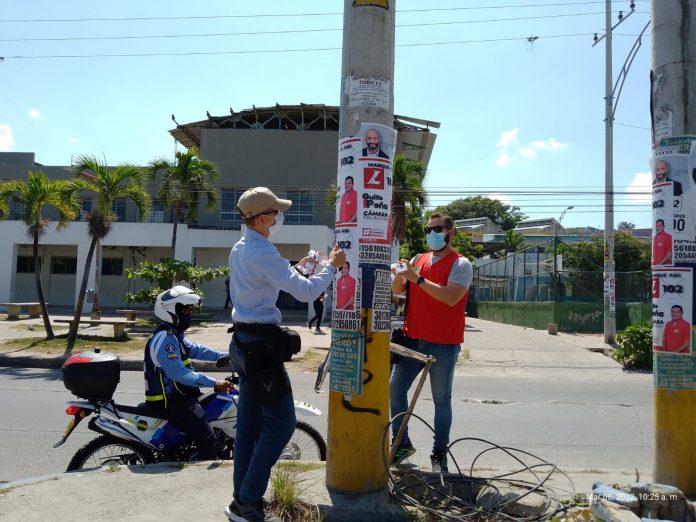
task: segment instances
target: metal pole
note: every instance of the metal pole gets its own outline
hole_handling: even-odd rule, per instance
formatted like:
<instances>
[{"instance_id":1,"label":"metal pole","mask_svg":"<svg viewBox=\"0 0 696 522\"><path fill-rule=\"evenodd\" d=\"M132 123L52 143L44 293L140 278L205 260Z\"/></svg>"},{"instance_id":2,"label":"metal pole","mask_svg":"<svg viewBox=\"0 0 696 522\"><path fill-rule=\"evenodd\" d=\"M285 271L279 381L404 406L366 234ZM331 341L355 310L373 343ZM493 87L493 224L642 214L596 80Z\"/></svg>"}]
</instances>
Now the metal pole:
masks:
<instances>
[{"instance_id":1,"label":"metal pole","mask_svg":"<svg viewBox=\"0 0 696 522\"><path fill-rule=\"evenodd\" d=\"M693 160L696 143L696 111L693 94L696 87L696 43L693 36L696 29L696 2L692 0L662 0L652 2L652 23L653 61L651 73L651 109L653 136L653 167L657 173L660 166L667 179L653 184L653 225L654 229L653 256L653 366L655 390L654 399L654 458L653 481L676 486L688 496L696 494L696 374L693 369L696 356L694 329L696 318L694 275L696 271L696 241L694 235L694 221L696 217L696 165ZM671 253L657 237L657 219L663 222L664 233L671 234ZM671 258L664 258L670 252ZM678 182L683 190L678 190Z\"/></svg>"},{"instance_id":2,"label":"metal pole","mask_svg":"<svg viewBox=\"0 0 696 522\"><path fill-rule=\"evenodd\" d=\"M616 286L608 283L615 278L614 253L614 226L613 175L613 84L612 61L612 19L611 0L606 0L606 25L605 60L606 64L605 75L605 212L604 235L605 241L604 254L604 341L608 344L614 344L616 333L615 306L614 296L610 294Z\"/></svg>"},{"instance_id":3,"label":"metal pole","mask_svg":"<svg viewBox=\"0 0 696 522\"><path fill-rule=\"evenodd\" d=\"M360 494L383 490L387 484L387 471L383 464L387 448L383 443L383 434L389 419L389 353L390 325L389 320L391 247L386 240L392 193L392 163L397 141L394 128L393 99L395 12L396 0L344 0L344 13L338 179L338 189L357 192L351 203L358 213L352 220L339 210L337 217L336 240L346 252L351 276L357 280L355 302L349 309L334 309L332 316L331 373L328 420L326 486L333 493ZM382 232L385 244L370 244ZM359 346L348 342L347 348L345 338L358 340ZM365 211L375 210L365 219ZM341 367L343 378L336 370Z\"/></svg>"}]
</instances>

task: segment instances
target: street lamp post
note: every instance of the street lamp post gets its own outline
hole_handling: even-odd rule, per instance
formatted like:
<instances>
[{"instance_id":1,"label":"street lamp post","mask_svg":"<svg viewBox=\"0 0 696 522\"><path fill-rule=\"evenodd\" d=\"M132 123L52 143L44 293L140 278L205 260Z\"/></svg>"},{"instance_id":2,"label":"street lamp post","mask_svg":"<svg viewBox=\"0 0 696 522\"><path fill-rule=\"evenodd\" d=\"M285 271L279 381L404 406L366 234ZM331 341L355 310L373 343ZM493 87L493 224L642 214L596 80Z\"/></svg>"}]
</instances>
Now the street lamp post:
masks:
<instances>
[{"instance_id":1,"label":"street lamp post","mask_svg":"<svg viewBox=\"0 0 696 522\"><path fill-rule=\"evenodd\" d=\"M558 227L561 223L563 218L568 211L573 209L575 206L568 206L560 215L559 219L554 225L554 238L553 261L553 294L554 304L557 300L558 296L558 290L559 284L558 284L557 261L558 239Z\"/></svg>"}]
</instances>

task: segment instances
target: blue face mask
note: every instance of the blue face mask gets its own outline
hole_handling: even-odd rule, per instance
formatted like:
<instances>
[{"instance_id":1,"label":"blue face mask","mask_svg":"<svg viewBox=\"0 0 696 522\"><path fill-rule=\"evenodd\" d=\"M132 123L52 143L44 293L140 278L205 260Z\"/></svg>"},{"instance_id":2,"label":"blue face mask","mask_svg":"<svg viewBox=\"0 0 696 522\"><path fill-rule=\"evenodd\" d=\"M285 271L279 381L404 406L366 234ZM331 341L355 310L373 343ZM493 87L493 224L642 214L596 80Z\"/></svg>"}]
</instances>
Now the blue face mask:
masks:
<instances>
[{"instance_id":1,"label":"blue face mask","mask_svg":"<svg viewBox=\"0 0 696 522\"><path fill-rule=\"evenodd\" d=\"M426 235L426 241L429 248L433 251L438 251L444 248L447 244L446 236L446 232L437 233L437 232L432 231Z\"/></svg>"}]
</instances>

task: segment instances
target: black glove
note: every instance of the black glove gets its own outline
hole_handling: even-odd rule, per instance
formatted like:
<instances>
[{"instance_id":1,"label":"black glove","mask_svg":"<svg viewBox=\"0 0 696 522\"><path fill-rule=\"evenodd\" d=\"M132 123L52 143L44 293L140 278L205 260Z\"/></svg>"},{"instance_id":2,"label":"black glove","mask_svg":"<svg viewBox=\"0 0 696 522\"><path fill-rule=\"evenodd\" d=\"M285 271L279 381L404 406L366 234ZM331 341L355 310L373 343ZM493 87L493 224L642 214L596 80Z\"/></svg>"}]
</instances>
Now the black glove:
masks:
<instances>
[{"instance_id":1,"label":"black glove","mask_svg":"<svg viewBox=\"0 0 696 522\"><path fill-rule=\"evenodd\" d=\"M229 366L231 361L230 356L228 355L223 355L223 356L219 358L216 362L216 367L219 368L224 368Z\"/></svg>"}]
</instances>

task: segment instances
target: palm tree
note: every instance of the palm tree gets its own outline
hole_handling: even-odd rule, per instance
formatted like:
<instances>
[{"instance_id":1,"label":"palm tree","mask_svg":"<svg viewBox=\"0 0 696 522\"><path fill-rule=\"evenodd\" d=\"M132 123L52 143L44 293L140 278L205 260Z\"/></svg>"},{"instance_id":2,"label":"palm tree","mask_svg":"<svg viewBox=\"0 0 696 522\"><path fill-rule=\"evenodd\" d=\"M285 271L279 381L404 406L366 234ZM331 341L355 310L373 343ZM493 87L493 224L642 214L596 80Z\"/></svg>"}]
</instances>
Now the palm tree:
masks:
<instances>
[{"instance_id":1,"label":"palm tree","mask_svg":"<svg viewBox=\"0 0 696 522\"><path fill-rule=\"evenodd\" d=\"M138 210L139 221L144 221L149 215L151 204L151 198L147 191L146 184L146 174L142 169L136 166L126 164L111 168L93 156L79 156L73 167L75 178L74 182L79 188L96 193L95 203L92 210L87 216L87 232L91 239L74 317L68 336L68 352L72 349L76 338L94 253L96 246L109 232L113 223L117 218L113 208L114 201L120 199L133 200Z\"/></svg>"},{"instance_id":2,"label":"palm tree","mask_svg":"<svg viewBox=\"0 0 696 522\"><path fill-rule=\"evenodd\" d=\"M397 245L405 240L407 233L408 213L412 212L418 215L422 215L427 201L427 194L423 185L426 174L426 166L421 162L408 159L405 155L399 154L394 157L392 180L393 189L392 198L392 214L393 218L392 229L393 237Z\"/></svg>"},{"instance_id":3,"label":"palm tree","mask_svg":"<svg viewBox=\"0 0 696 522\"><path fill-rule=\"evenodd\" d=\"M198 147L191 147L185 152L175 152L176 162L172 163L164 158L154 159L148 166L146 171L153 180L159 172L163 173L159 191L157 196L162 205L173 210L172 255L172 260L175 255L177 228L179 222L190 224L195 224L198 219L198 208L201 196L205 196L207 200L206 210L211 211L218 205L218 192L211 184L217 180L219 175L219 168L217 164L208 160L200 159Z\"/></svg>"},{"instance_id":4,"label":"palm tree","mask_svg":"<svg viewBox=\"0 0 696 522\"><path fill-rule=\"evenodd\" d=\"M506 255L510 253L516 252L520 251L525 241L523 235L518 233L513 230L508 230L504 236L505 247L504 247Z\"/></svg>"},{"instance_id":5,"label":"palm tree","mask_svg":"<svg viewBox=\"0 0 696 522\"><path fill-rule=\"evenodd\" d=\"M28 233L33 239L33 259L35 279L37 294L41 309L47 339L53 339L54 335L48 314L42 285L40 264L38 247L40 235L44 232L49 223L48 219L44 217L42 211L45 206L53 206L58 212L59 220L55 230L61 230L68 226L79 212L79 203L75 195L77 188L71 180L51 180L41 171L33 172L29 170L27 181L15 180L6 181L0 185L0 204L3 216L7 214L7 199L16 194L23 209L23 215L22 219L28 227Z\"/></svg>"}]
</instances>

